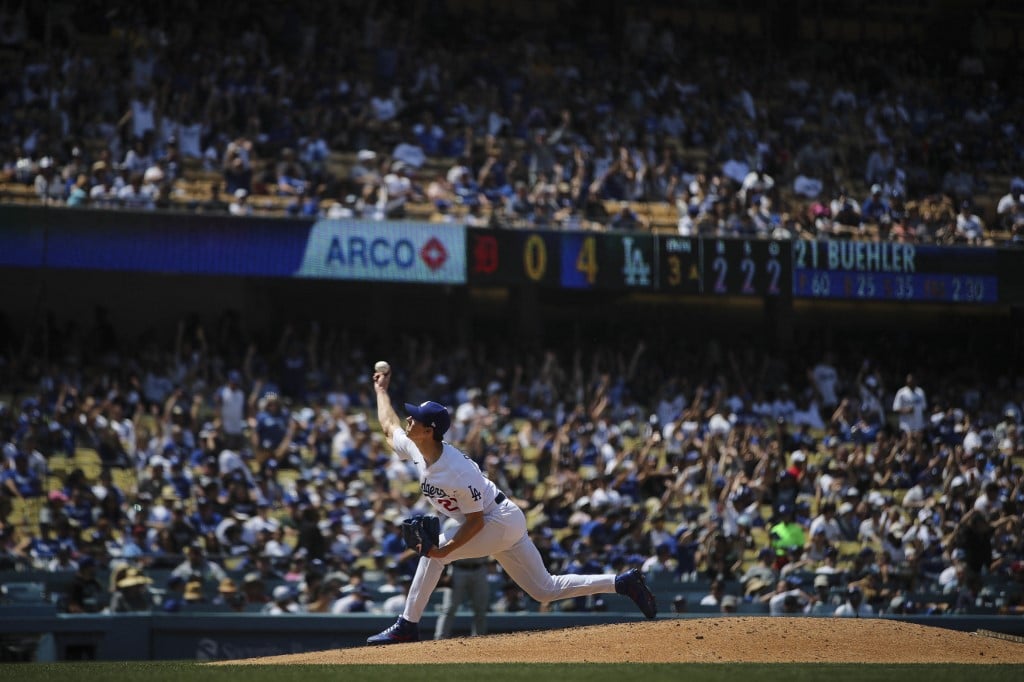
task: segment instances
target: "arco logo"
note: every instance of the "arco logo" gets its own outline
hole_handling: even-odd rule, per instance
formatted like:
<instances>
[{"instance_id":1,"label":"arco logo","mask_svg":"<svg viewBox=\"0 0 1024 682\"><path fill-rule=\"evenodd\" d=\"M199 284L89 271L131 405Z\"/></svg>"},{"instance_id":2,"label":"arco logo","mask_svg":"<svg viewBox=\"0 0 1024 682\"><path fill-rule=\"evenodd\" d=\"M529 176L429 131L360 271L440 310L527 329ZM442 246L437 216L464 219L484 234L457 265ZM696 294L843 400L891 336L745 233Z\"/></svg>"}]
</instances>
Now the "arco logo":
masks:
<instances>
[{"instance_id":1,"label":"arco logo","mask_svg":"<svg viewBox=\"0 0 1024 682\"><path fill-rule=\"evenodd\" d=\"M448 254L442 242L435 237L431 237L420 250L420 256L426 265L433 271L435 271L442 267L448 259Z\"/></svg>"}]
</instances>

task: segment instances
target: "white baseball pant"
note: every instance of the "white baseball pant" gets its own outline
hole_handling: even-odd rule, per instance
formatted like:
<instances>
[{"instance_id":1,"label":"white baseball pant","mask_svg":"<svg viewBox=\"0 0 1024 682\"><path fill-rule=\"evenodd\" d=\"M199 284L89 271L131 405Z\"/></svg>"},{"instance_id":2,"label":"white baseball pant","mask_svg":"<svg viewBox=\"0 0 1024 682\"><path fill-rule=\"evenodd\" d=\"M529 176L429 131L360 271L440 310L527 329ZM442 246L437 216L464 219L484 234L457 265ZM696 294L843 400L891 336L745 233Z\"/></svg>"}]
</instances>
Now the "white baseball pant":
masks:
<instances>
[{"instance_id":1,"label":"white baseball pant","mask_svg":"<svg viewBox=\"0 0 1024 682\"><path fill-rule=\"evenodd\" d=\"M403 618L411 622L419 622L446 564L456 560L492 556L502 567L507 575L532 598L543 604L557 600L595 594L615 593L615 575L589 575L567 574L554 576L549 573L538 550L528 535L525 515L514 503L506 500L484 515L485 525L471 540L444 559L421 557L406 600ZM442 545L455 533L454 529L442 535Z\"/></svg>"}]
</instances>

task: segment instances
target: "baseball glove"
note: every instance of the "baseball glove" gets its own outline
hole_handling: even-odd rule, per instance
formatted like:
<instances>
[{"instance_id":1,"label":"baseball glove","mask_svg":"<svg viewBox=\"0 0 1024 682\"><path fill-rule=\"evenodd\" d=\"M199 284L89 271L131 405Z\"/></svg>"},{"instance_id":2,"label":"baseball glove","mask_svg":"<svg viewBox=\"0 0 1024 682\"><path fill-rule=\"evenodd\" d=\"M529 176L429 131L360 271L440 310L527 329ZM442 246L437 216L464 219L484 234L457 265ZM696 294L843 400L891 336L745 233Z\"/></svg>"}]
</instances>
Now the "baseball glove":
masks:
<instances>
[{"instance_id":1,"label":"baseball glove","mask_svg":"<svg viewBox=\"0 0 1024 682\"><path fill-rule=\"evenodd\" d=\"M438 546L440 538L440 521L436 516L418 515L404 520L402 526L403 539L408 549L416 550L422 556L426 556L430 550Z\"/></svg>"}]
</instances>

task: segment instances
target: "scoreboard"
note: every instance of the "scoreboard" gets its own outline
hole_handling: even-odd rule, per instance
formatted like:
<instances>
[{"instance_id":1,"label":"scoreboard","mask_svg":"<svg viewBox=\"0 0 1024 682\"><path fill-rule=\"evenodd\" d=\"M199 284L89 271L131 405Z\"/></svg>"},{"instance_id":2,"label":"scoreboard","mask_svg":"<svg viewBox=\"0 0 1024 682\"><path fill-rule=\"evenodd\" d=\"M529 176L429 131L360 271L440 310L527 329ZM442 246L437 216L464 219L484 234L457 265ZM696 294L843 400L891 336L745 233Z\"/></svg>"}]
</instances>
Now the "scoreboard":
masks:
<instances>
[{"instance_id":1,"label":"scoreboard","mask_svg":"<svg viewBox=\"0 0 1024 682\"><path fill-rule=\"evenodd\" d=\"M631 290L652 290L654 286L654 272L655 238L650 235L611 235L605 239L599 239L597 234L571 233L562 235L561 248L561 265L560 274L562 287L572 289Z\"/></svg>"},{"instance_id":2,"label":"scoreboard","mask_svg":"<svg viewBox=\"0 0 1024 682\"><path fill-rule=\"evenodd\" d=\"M890 242L783 240L691 237L634 233L558 232L468 229L467 234L467 280L474 285L527 286L612 292L643 292L730 297L794 298L989 304L1000 301L997 250L993 248L919 245Z\"/></svg>"},{"instance_id":3,"label":"scoreboard","mask_svg":"<svg viewBox=\"0 0 1024 682\"><path fill-rule=\"evenodd\" d=\"M791 250L788 242L773 240L714 239L702 241L703 253L704 292L716 295L764 296L775 297L789 294L791 290Z\"/></svg>"},{"instance_id":4,"label":"scoreboard","mask_svg":"<svg viewBox=\"0 0 1024 682\"><path fill-rule=\"evenodd\" d=\"M471 283L505 285L533 284L548 287L558 287L561 283L559 275L560 237L557 233L547 232L519 231L467 230L467 257L468 279Z\"/></svg>"},{"instance_id":5,"label":"scoreboard","mask_svg":"<svg viewBox=\"0 0 1024 682\"><path fill-rule=\"evenodd\" d=\"M996 303L998 299L997 251L992 248L921 245L890 242L829 241L798 240L793 242L794 296L811 298L948 302L957 303Z\"/></svg>"},{"instance_id":6,"label":"scoreboard","mask_svg":"<svg viewBox=\"0 0 1024 682\"><path fill-rule=\"evenodd\" d=\"M791 291L791 250L787 242L732 239L707 239L641 234L571 233L467 230L468 281L473 284L513 285L524 284L579 290L664 292L687 295L784 296Z\"/></svg>"},{"instance_id":7,"label":"scoreboard","mask_svg":"<svg viewBox=\"0 0 1024 682\"><path fill-rule=\"evenodd\" d=\"M658 237L658 289L665 292L683 294L701 294L703 289L701 254L701 243L696 237Z\"/></svg>"}]
</instances>

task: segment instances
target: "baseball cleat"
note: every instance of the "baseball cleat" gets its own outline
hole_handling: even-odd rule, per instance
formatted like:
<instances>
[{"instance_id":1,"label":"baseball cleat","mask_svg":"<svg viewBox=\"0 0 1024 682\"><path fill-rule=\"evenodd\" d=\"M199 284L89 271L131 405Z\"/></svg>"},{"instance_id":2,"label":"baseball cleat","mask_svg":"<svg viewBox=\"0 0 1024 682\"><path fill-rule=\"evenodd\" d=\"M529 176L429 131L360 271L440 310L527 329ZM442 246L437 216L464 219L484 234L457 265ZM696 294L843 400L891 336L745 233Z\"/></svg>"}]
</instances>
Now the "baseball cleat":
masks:
<instances>
[{"instance_id":1,"label":"baseball cleat","mask_svg":"<svg viewBox=\"0 0 1024 682\"><path fill-rule=\"evenodd\" d=\"M651 618L655 617L657 610L655 598L648 587L642 574L638 569L633 568L615 578L615 588L617 593L629 597L636 604L646 617Z\"/></svg>"},{"instance_id":2,"label":"baseball cleat","mask_svg":"<svg viewBox=\"0 0 1024 682\"><path fill-rule=\"evenodd\" d=\"M406 620L400 616L394 624L382 632L367 639L367 645L384 645L419 641L418 624Z\"/></svg>"}]
</instances>

